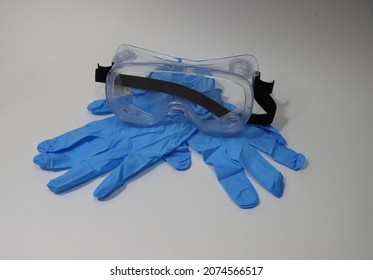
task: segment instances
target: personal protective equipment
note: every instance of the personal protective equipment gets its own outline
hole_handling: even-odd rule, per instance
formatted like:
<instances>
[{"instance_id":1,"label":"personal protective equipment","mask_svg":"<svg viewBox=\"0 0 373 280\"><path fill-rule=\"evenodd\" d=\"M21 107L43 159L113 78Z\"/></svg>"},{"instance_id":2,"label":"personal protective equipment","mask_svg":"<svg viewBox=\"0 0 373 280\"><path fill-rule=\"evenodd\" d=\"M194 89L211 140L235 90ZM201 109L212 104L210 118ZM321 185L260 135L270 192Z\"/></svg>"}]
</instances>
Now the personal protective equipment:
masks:
<instances>
[{"instance_id":1,"label":"personal protective equipment","mask_svg":"<svg viewBox=\"0 0 373 280\"><path fill-rule=\"evenodd\" d=\"M250 208L256 206L259 202L258 196L252 184L245 174L245 170L261 185L277 197L282 197L284 184L282 175L260 155L259 150L267 154L274 160L296 171L303 166L305 159L303 155L285 147L286 141L277 130L270 126L263 126L247 125L237 134L230 137L222 137L207 135L197 131L195 127L188 122L180 121L171 122L167 126L137 127L129 126L113 116L102 120L96 121L52 139L44 141L38 145L39 154L33 159L36 164L47 170L56 170L69 169L66 173L48 182L48 188L56 194L78 186L104 173L111 172L94 192L94 196L100 199L105 198L135 175L155 164L163 158L169 162L177 169L182 170L188 168L190 164L190 156L189 151L185 143L202 155L206 163L213 166L218 180L232 200L241 208ZM106 103L96 101L96 105Z\"/></svg>"},{"instance_id":2,"label":"personal protective equipment","mask_svg":"<svg viewBox=\"0 0 373 280\"><path fill-rule=\"evenodd\" d=\"M104 199L134 176L153 165L165 157L170 159L172 165L179 169L185 169L190 165L190 159L187 149L183 143L196 131L196 127L187 122L175 120L165 125L158 125L150 127L135 127L127 125L116 117L114 116L93 122L49 140L44 141L37 146L40 154L34 157L34 163L48 170L54 170L69 169L66 173L52 180L48 184L49 189L55 193L63 192L89 181L104 173L111 172L100 184L94 192L94 196L100 199Z\"/></svg>"},{"instance_id":3,"label":"personal protective equipment","mask_svg":"<svg viewBox=\"0 0 373 280\"><path fill-rule=\"evenodd\" d=\"M165 116L178 114L185 116L197 126L203 132L216 135L233 134L237 133L247 122L255 124L270 124L275 114L276 105L269 94L262 94L262 91L271 92L274 84L261 81L256 58L251 55L240 55L232 57L199 61L175 57L128 45L120 45L112 61L112 67L99 67L96 71L96 81L105 82L106 86L106 96L110 107L114 114L126 123L141 126L148 126L171 120ZM222 102L217 102L204 94L208 88L219 89ZM254 98L267 113L258 115L253 113ZM201 83L198 90L188 85Z\"/></svg>"},{"instance_id":4,"label":"personal protective equipment","mask_svg":"<svg viewBox=\"0 0 373 280\"><path fill-rule=\"evenodd\" d=\"M42 142L38 147L40 154L34 158L34 162L44 168L50 170L69 169L65 174L49 182L48 187L54 192L58 193L80 185L106 172L111 172L99 186L94 193L97 198L102 199L124 184L135 175L162 159L166 159L178 169L186 169L190 164L190 155L186 143L203 156L206 163L213 166L219 181L232 200L241 208L248 208L256 206L260 200L252 184L245 174L245 169L258 182L278 198L283 194L283 176L261 156L258 150L268 154L273 159L296 171L303 165L305 160L304 156L286 147L286 142L277 130L268 125L248 125L241 128L240 132L229 137L213 136L197 131L196 127L177 114L168 114L165 118L173 118L164 122L148 127L129 126L115 117L113 117L90 123L83 127L72 131L50 140ZM200 91L206 97L221 105L229 107L221 96L221 89L214 89L215 84L203 76L189 81L184 74L177 73L164 77L158 74L162 81L169 80L173 81L179 79L180 84L188 84L189 89ZM96 114L112 113L106 101L101 101L92 102L87 108ZM157 95L146 94L145 90L136 88L131 90L144 92L134 97L137 104L145 106L153 98L158 98ZM200 113L201 118L211 113L196 106L193 110Z\"/></svg>"},{"instance_id":5,"label":"personal protective equipment","mask_svg":"<svg viewBox=\"0 0 373 280\"><path fill-rule=\"evenodd\" d=\"M283 193L284 185L282 174L269 163L259 152L262 152L268 155L272 160L276 161L293 170L298 170L305 164L305 156L285 146L287 141L281 136L280 132L270 125L245 125L238 134L232 135L228 137L220 136L213 136L198 131L187 139L187 144L194 150L203 155L205 163L213 166L218 180L230 198L241 208L251 208L255 206L259 203L259 198L255 189L249 178L246 175L246 171L257 182L277 198L281 197ZM88 105L88 110L95 114L107 114L111 113L106 100L97 100ZM188 158L189 154L186 150L182 150L186 153L184 158Z\"/></svg>"}]
</instances>

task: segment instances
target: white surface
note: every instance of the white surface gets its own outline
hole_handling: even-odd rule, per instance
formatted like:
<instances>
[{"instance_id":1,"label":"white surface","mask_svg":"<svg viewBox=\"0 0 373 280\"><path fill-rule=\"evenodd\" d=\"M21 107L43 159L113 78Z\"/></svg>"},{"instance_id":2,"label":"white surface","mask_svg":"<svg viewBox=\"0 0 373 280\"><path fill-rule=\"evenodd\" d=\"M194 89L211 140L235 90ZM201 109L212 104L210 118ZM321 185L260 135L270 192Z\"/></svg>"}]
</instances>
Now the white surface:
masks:
<instances>
[{"instance_id":1,"label":"white surface","mask_svg":"<svg viewBox=\"0 0 373 280\"><path fill-rule=\"evenodd\" d=\"M338 259L373 258L373 185L372 181L373 105L372 79L373 75L373 5L371 1L152 1L0 1L0 153L1 191L0 216L0 259L80 259L178 259L231 258L248 259ZM258 185L261 204L253 210L241 210L231 202L218 183L211 169L203 163L199 155L193 153L193 166L187 172L177 172L164 163L128 184L120 194L106 202L96 201L91 195L101 178L71 192L55 196L45 186L48 181L59 174L40 170L32 161L38 143L98 118L86 112L85 107L90 101L103 96L103 87L93 82L95 63L108 64L120 43L128 43L168 54L197 59L220 57L250 52L257 57L264 79L276 79L274 97L279 105L275 124L287 139L290 147L304 153L309 158L306 168L296 173L274 163L286 178L286 190L283 199L276 199Z\"/></svg>"}]
</instances>

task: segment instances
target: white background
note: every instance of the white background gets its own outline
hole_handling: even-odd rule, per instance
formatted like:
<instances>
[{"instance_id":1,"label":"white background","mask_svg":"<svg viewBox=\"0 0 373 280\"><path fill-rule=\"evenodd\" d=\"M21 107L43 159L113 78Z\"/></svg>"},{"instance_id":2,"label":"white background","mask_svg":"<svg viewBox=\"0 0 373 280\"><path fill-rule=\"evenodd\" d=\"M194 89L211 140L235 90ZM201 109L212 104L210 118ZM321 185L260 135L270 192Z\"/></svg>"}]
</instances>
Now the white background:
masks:
<instances>
[{"instance_id":1,"label":"white background","mask_svg":"<svg viewBox=\"0 0 373 280\"><path fill-rule=\"evenodd\" d=\"M373 105L373 2L368 0L340 1L230 1L143 1L13 1L0 1L0 195L0 258L5 259L373 259L373 185L372 181ZM124 190L112 199L101 203L91 195L102 177L66 194L55 195L47 189L46 183L61 173L43 171L32 163L38 143L99 118L89 114L85 109L88 103L104 95L103 86L94 83L94 70L98 62L104 65L110 62L117 47L124 42L163 53L195 59L203 59L250 53L258 58L263 80L276 80L274 96L279 108L274 124L287 139L290 147L304 153L308 160L305 168L297 173L273 162L287 180L283 198L277 199L256 184L261 201L259 207L244 211L233 204L218 183L212 169L205 165L198 154L192 153L193 166L187 171L177 172L165 164L161 164L127 184Z\"/></svg>"}]
</instances>

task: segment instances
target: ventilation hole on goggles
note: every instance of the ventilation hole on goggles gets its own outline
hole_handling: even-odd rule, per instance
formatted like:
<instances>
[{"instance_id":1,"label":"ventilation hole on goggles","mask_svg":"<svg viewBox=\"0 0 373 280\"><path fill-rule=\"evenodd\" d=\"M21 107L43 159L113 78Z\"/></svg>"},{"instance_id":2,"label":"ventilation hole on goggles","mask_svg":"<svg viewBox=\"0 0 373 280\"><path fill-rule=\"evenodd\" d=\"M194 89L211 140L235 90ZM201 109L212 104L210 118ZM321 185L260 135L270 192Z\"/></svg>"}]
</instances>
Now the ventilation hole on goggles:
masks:
<instances>
[{"instance_id":1,"label":"ventilation hole on goggles","mask_svg":"<svg viewBox=\"0 0 373 280\"><path fill-rule=\"evenodd\" d=\"M238 74L247 78L252 76L253 74L253 67L251 63L247 60L242 58L236 58L231 61L229 65L229 71L234 73Z\"/></svg>"},{"instance_id":2,"label":"ventilation hole on goggles","mask_svg":"<svg viewBox=\"0 0 373 280\"><path fill-rule=\"evenodd\" d=\"M172 115L186 115L184 110L180 108L174 108L167 114Z\"/></svg>"},{"instance_id":3,"label":"ventilation hole on goggles","mask_svg":"<svg viewBox=\"0 0 373 280\"><path fill-rule=\"evenodd\" d=\"M117 64L118 64L125 61L131 61L137 58L136 54L133 50L129 49L126 49L122 51L114 58L114 63Z\"/></svg>"},{"instance_id":4,"label":"ventilation hole on goggles","mask_svg":"<svg viewBox=\"0 0 373 280\"><path fill-rule=\"evenodd\" d=\"M228 125L230 126L235 125L240 122L240 119L238 115L232 112L229 113L222 118L222 120L224 124L224 125Z\"/></svg>"}]
</instances>

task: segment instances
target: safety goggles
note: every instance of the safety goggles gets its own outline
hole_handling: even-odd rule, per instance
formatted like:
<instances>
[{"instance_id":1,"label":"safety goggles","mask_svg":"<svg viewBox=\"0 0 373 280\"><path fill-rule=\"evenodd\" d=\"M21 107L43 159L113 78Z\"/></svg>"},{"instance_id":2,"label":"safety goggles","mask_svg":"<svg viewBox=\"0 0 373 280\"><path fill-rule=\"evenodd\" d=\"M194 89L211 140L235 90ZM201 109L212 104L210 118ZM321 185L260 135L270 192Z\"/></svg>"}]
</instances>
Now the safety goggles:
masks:
<instances>
[{"instance_id":1,"label":"safety goggles","mask_svg":"<svg viewBox=\"0 0 373 280\"><path fill-rule=\"evenodd\" d=\"M193 60L166 55L130 45L120 45L113 59L111 67L103 67L99 65L96 71L96 82L106 82L106 96L110 107L115 115L123 121L130 124L144 126L149 126L172 120L174 116L182 116L187 118L191 121L203 132L216 135L233 134L239 132L242 126L248 123L257 124L270 124L273 120L277 106L270 95L274 84L261 81L256 58L251 55L241 55L223 58L204 60ZM266 113L263 114L253 114L254 99Z\"/></svg>"}]
</instances>

